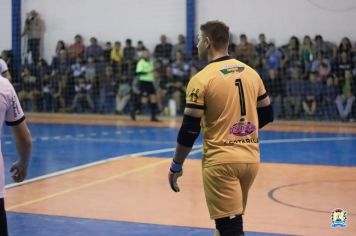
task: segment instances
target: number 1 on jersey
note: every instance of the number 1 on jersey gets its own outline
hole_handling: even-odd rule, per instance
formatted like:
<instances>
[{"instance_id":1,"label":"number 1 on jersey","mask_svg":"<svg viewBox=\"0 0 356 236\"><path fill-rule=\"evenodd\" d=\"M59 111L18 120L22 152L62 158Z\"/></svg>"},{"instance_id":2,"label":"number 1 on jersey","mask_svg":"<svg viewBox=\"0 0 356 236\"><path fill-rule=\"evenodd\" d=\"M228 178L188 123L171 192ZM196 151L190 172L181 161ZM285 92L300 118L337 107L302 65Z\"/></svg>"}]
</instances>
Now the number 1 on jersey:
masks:
<instances>
[{"instance_id":1,"label":"number 1 on jersey","mask_svg":"<svg viewBox=\"0 0 356 236\"><path fill-rule=\"evenodd\" d=\"M244 92L242 83L241 79L236 79L235 82L235 84L238 88L240 103L241 112L241 116L245 116L246 114L246 109L244 96Z\"/></svg>"}]
</instances>

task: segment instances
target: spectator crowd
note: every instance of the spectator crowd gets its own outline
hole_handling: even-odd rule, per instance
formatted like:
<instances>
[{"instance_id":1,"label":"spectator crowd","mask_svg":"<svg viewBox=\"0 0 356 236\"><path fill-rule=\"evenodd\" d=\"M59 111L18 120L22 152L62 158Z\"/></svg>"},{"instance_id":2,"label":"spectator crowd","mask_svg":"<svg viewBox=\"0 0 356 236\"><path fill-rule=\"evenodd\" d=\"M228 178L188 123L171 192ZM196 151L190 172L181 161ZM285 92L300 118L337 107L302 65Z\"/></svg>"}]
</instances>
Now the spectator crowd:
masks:
<instances>
[{"instance_id":1,"label":"spectator crowd","mask_svg":"<svg viewBox=\"0 0 356 236\"><path fill-rule=\"evenodd\" d=\"M267 42L265 35L260 33L257 44L251 43L245 34L241 33L238 44L231 40L229 54L234 58L246 63L256 69L261 76L272 101L275 115L277 119L315 119L351 121L356 118L356 107L355 103L356 87L356 46L345 36L338 45L324 40L321 35L317 35L313 38L306 36L301 40L292 35L287 44L278 46L271 42ZM140 97L135 69L137 61L141 58L146 48L143 40L133 44L132 39L126 39L124 43L119 41L106 43L102 46L95 37L90 38L90 45L85 45L82 37L78 33L72 43L58 41L52 60L48 62L41 57L33 63L23 63L20 76L13 81L18 92L20 101L25 110L37 112L79 112L129 114L132 106ZM175 43L171 44L165 35L161 35L160 41L153 50L155 86L158 100L158 110L165 115L169 113L169 105L173 101L176 109L173 113L181 114L184 108L185 94L185 88L190 78L207 64L198 59L196 47L192 48L192 55L185 55L186 48L184 35L179 35ZM3 52L2 57L8 64L11 72L11 53Z\"/></svg>"}]
</instances>

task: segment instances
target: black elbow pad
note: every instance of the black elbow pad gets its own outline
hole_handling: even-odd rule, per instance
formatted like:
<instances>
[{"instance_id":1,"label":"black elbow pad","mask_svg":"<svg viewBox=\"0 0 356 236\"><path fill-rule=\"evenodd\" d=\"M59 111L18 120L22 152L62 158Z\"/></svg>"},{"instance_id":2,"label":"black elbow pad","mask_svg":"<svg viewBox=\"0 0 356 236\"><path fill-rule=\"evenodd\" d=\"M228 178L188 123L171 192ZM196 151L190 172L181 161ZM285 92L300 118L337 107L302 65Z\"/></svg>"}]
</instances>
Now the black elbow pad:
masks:
<instances>
[{"instance_id":1,"label":"black elbow pad","mask_svg":"<svg viewBox=\"0 0 356 236\"><path fill-rule=\"evenodd\" d=\"M201 118L196 118L191 116L185 115L184 114L182 125L179 131L177 139L177 142L182 145L188 147L192 147L196 139L199 135L201 129L200 124Z\"/></svg>"},{"instance_id":2,"label":"black elbow pad","mask_svg":"<svg viewBox=\"0 0 356 236\"><path fill-rule=\"evenodd\" d=\"M269 123L273 122L273 112L272 105L268 105L270 106L260 107L258 107L257 110L259 122L259 129L263 128L263 127Z\"/></svg>"}]
</instances>

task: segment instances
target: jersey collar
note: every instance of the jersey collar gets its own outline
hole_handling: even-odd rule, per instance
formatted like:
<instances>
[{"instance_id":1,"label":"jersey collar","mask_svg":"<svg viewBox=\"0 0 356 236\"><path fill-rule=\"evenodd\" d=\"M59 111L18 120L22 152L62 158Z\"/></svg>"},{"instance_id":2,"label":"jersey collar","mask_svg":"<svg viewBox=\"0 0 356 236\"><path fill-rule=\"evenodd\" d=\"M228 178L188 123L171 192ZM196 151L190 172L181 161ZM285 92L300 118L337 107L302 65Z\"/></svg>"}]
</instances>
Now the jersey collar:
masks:
<instances>
[{"instance_id":1,"label":"jersey collar","mask_svg":"<svg viewBox=\"0 0 356 236\"><path fill-rule=\"evenodd\" d=\"M209 64L216 62L218 62L226 60L232 59L232 57L228 55L226 56L224 56L216 59L209 62Z\"/></svg>"}]
</instances>

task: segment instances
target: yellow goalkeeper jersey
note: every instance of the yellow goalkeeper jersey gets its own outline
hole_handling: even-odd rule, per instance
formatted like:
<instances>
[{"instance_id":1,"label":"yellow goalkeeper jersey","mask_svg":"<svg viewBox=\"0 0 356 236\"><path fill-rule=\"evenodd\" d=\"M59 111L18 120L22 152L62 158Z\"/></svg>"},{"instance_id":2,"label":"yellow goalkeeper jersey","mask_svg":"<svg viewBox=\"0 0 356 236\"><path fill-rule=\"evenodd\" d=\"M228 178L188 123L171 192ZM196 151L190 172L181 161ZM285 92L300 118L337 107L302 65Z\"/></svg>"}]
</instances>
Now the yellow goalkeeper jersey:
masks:
<instances>
[{"instance_id":1,"label":"yellow goalkeeper jersey","mask_svg":"<svg viewBox=\"0 0 356 236\"><path fill-rule=\"evenodd\" d=\"M228 56L210 62L204 69L191 78L186 91L186 108L204 109L204 113L201 123L203 139L203 166L205 167L225 163L258 163L260 160L260 156L258 134L258 125L257 102L267 96L264 85L260 77L256 71L247 65Z\"/></svg>"}]
</instances>

